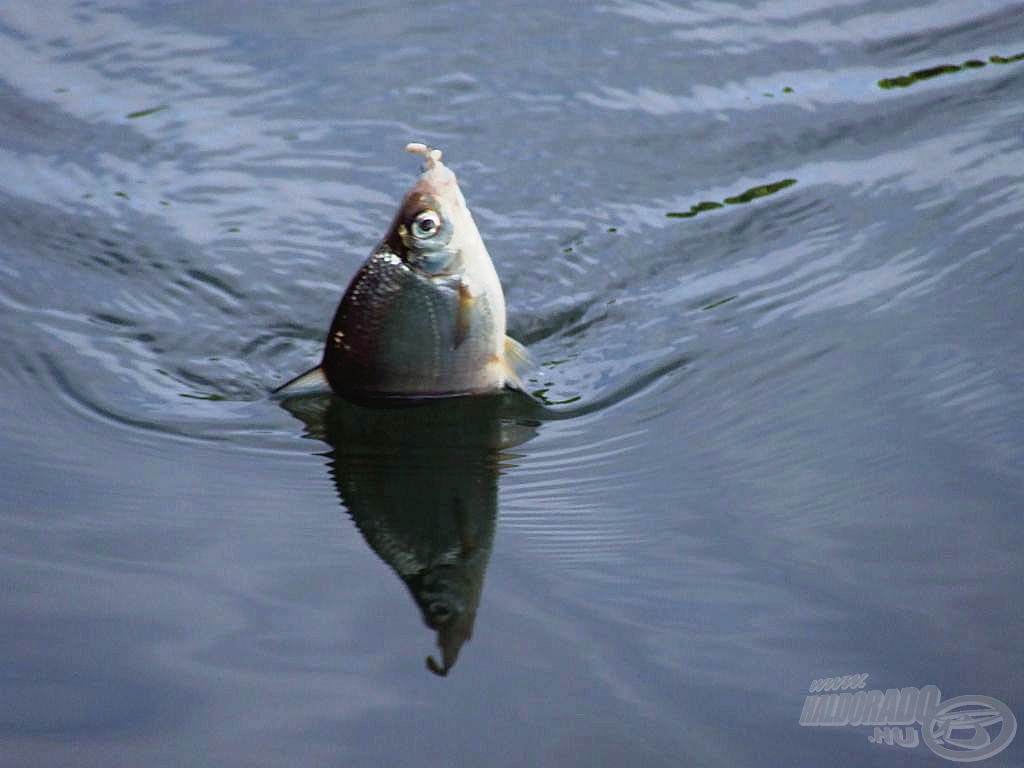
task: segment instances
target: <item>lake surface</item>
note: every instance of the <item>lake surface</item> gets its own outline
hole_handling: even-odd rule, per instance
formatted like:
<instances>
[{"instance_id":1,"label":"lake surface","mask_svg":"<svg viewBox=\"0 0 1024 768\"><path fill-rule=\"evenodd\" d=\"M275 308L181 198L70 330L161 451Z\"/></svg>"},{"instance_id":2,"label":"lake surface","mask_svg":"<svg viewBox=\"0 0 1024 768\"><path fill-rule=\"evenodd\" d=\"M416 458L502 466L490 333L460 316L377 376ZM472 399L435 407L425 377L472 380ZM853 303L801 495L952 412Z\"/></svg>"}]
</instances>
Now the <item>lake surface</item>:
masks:
<instances>
[{"instance_id":1,"label":"lake surface","mask_svg":"<svg viewBox=\"0 0 1024 768\"><path fill-rule=\"evenodd\" d=\"M883 743L871 725L813 725L812 680L867 673L863 691L937 687L943 700L986 696L1002 705L996 724L962 729L945 744L961 758L1005 746L982 765L1024 766L1024 735L1008 743L1013 715L1024 717L1024 64L1024 4L1011 2L693 2L618 0L597 4L169 3L6 0L0 10L0 660L0 764L7 766L879 766L952 764L924 742L938 712L896 734L918 746ZM385 229L418 164L401 149L414 139L440 146L459 179L506 288L510 330L538 359L526 396L457 400L397 411L363 408L322 396L275 402L267 390L316 362L339 295Z\"/></svg>"}]
</instances>

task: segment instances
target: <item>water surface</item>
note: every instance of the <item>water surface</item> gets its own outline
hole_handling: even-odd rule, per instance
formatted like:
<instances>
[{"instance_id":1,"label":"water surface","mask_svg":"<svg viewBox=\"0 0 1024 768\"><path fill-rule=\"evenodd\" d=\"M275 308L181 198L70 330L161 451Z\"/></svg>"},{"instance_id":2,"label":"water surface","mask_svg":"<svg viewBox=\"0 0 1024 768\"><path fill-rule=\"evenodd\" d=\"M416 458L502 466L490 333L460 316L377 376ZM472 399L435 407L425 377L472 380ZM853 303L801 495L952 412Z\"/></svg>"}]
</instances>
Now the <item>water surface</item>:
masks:
<instances>
[{"instance_id":1,"label":"water surface","mask_svg":"<svg viewBox=\"0 0 1024 768\"><path fill-rule=\"evenodd\" d=\"M992 696L1024 719L1022 571L1024 488L1024 282L1023 5L1011 2L611 2L588 7L515 4L499 12L467 3L359 8L315 3L179 4L8 1L0 12L0 453L0 652L5 660L0 745L4 765L613 765L942 765L930 750L870 743L870 726L804 727L798 722L812 680L868 672L868 689L938 686L944 697ZM511 334L527 342L540 364L528 383L538 402L514 395L386 413L316 397L280 404L265 392L315 361L340 292L385 229L417 163L399 150L412 139L442 146L463 187L505 286ZM984 765L1024 765L1020 737Z\"/></svg>"}]
</instances>

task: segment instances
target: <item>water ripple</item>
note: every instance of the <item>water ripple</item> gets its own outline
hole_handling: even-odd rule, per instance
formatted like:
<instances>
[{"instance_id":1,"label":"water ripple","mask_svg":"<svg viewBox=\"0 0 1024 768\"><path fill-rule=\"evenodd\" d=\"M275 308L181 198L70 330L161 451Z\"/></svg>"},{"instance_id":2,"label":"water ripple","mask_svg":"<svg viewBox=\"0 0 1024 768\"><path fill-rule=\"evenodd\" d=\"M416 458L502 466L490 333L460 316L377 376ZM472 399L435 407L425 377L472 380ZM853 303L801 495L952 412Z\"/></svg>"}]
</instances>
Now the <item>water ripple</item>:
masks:
<instances>
[{"instance_id":1,"label":"water ripple","mask_svg":"<svg viewBox=\"0 0 1024 768\"><path fill-rule=\"evenodd\" d=\"M1013 85L995 65L942 99L883 92L874 85L892 66L852 56L839 73L823 65L820 52L833 43L897 38L903 28L919 29L922 9L898 10L881 32L858 5L761 5L742 11L720 3L688 9L657 1L605 5L602 10L683 40L712 33L718 45L782 45L815 24L819 50L778 71L696 78L685 94L654 76L638 80L630 67L614 76L615 49L594 52L597 77L583 83L575 98L592 120L605 121L612 112L640 110L643 144L626 121L602 123L619 141L601 141L603 162L619 166L621 173L596 175L601 164L556 144L536 148L550 188L537 193L528 159L513 145L498 165L468 151L459 166L506 284L513 332L528 342L541 362L528 387L552 406L541 416L548 421L581 418L673 386L720 356L735 335L841 312L882 311L936 291L983 254L976 233L1005 223L1010 238L1021 202L1008 159L1018 153L1016 101L993 98ZM7 307L32 315L61 351L48 350L66 380L97 367L112 383L79 398L99 414L122 414L124 421L213 435L220 412L225 433L237 433L227 403L258 402L267 388L317 357L326 320L347 280L383 229L410 170L366 149L389 133L398 147L415 130L403 122L350 113L334 123L308 111L309 85L241 58L227 35L135 24L129 15L85 10L80 23L44 45L17 30L33 28L27 5L15 3L6 23L2 101L17 118L5 130L0 159L9 176L25 179L9 202L5 232L53 255L36 284L14 259L0 265L12 280L2 291ZM409 99L444 100L451 111L477 109L501 83L463 65L401 86ZM924 227L945 225L966 245L951 262L939 264L942 248L876 224L895 197ZM929 7L943 22L947 47L971 57L982 44L960 21L979 12L940 2ZM567 102L565 93L519 88L511 102L543 109ZM933 115L983 105L988 110L955 126L936 125ZM982 22L993 35L1004 12L989 5ZM681 140L673 116L692 113L693 127ZM120 404L101 393L125 388ZM700 216L671 220L666 214L696 211ZM908 99L914 108L892 110L889 103ZM65 286L44 296L35 286ZM742 112L747 130L731 125ZM69 150L69 138L90 152Z\"/></svg>"}]
</instances>

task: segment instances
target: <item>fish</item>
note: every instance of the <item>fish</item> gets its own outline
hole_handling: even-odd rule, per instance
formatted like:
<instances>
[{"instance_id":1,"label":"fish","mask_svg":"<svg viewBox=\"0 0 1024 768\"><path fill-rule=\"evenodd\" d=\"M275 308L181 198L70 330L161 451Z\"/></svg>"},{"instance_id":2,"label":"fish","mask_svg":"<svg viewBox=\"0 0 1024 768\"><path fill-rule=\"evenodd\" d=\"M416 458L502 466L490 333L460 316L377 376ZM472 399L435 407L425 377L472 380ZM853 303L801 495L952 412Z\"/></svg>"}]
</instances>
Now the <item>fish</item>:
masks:
<instances>
[{"instance_id":1,"label":"fish","mask_svg":"<svg viewBox=\"0 0 1024 768\"><path fill-rule=\"evenodd\" d=\"M321 363L277 388L273 393L288 395L325 381L335 393L357 399L443 397L496 392L506 388L524 390L523 375L533 365L525 346L506 335L506 305L500 281L453 171L444 164L442 151L417 142L406 145L406 151L423 157L422 173L404 197L387 232L351 280L339 304L327 334Z\"/></svg>"}]
</instances>

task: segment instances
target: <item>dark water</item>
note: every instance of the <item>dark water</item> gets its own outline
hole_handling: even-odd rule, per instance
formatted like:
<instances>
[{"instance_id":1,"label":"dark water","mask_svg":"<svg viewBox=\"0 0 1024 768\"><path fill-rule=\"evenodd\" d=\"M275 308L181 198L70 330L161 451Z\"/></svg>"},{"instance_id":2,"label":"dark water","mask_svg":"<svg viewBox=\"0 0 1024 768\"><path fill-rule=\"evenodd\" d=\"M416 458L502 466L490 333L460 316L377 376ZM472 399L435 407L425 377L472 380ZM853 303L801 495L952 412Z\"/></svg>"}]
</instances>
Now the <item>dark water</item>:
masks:
<instances>
[{"instance_id":1,"label":"dark water","mask_svg":"<svg viewBox=\"0 0 1024 768\"><path fill-rule=\"evenodd\" d=\"M356 4L5 2L0 9L0 599L0 761L4 766L951 765L927 748L870 743L873 727L800 725L812 679L868 672L866 690L937 686L943 697L990 696L1024 719L1024 456L1024 61L1024 5L1012 2L613 2L594 5ZM549 407L514 397L443 403L406 411L372 411L321 398L278 404L265 391L315 361L340 292L385 227L417 164L400 150L410 139L439 144L461 181L507 290L511 330L541 362L529 385ZM983 765L1024 766L1022 736Z\"/></svg>"}]
</instances>

